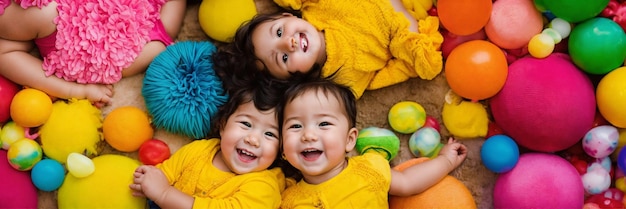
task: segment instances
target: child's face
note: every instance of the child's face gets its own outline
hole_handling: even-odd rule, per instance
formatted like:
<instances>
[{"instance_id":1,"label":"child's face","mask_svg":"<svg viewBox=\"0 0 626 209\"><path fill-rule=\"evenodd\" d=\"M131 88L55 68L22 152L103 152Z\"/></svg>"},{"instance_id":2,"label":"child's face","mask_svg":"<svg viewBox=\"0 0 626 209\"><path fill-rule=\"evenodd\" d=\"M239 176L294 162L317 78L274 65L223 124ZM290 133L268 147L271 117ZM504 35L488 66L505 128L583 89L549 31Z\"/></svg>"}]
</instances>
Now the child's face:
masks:
<instances>
[{"instance_id":1,"label":"child's face","mask_svg":"<svg viewBox=\"0 0 626 209\"><path fill-rule=\"evenodd\" d=\"M321 183L335 176L341 172L345 166L346 159L346 153L353 149L356 141L358 130L349 126L349 121L341 104L337 98L331 94L325 95L323 92L315 90L309 90L286 105L284 112L283 133L283 145L284 153L289 163L302 172L306 181L310 183Z\"/></svg>"},{"instance_id":2,"label":"child's face","mask_svg":"<svg viewBox=\"0 0 626 209\"><path fill-rule=\"evenodd\" d=\"M257 171L265 170L272 164L277 155L279 146L278 129L278 122L273 110L265 112L261 112L255 108L253 102L248 102L239 106L235 112L229 117L223 130L221 130L221 149L222 157L227 167L234 173L241 174Z\"/></svg>"},{"instance_id":3,"label":"child's face","mask_svg":"<svg viewBox=\"0 0 626 209\"><path fill-rule=\"evenodd\" d=\"M312 68L315 63L323 63L325 58L325 49L323 37L319 31L312 25L308 22L302 19L286 13L278 19L262 23L256 28L252 34L252 41L255 48L255 54L266 67L271 75L280 79L286 79L296 72L306 73Z\"/></svg>"}]
</instances>

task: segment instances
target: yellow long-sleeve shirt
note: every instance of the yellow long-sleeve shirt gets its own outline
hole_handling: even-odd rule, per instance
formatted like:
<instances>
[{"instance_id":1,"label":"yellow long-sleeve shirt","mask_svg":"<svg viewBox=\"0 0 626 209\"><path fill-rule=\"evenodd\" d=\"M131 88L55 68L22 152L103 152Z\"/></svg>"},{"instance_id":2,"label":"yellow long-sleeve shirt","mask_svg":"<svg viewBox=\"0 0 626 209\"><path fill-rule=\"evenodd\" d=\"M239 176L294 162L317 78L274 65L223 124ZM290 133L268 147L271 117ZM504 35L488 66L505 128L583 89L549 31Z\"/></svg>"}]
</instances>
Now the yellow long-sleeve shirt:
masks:
<instances>
[{"instance_id":1,"label":"yellow long-sleeve shirt","mask_svg":"<svg viewBox=\"0 0 626 209\"><path fill-rule=\"evenodd\" d=\"M165 174L171 184L178 189L185 193L195 197L193 208L219 208L223 209L244 208L279 208L281 200L281 193L284 189L285 185L285 178L280 168L276 168L267 170L239 175L234 173L221 171L212 164L213 158L220 149L220 139L211 139L209 140L196 140L182 147L178 150L167 160L162 163L157 165Z\"/></svg>"},{"instance_id":2,"label":"yellow long-sleeve shirt","mask_svg":"<svg viewBox=\"0 0 626 209\"><path fill-rule=\"evenodd\" d=\"M389 0L362 0L358 1L342 0L273 0L279 5L283 7L302 11L302 17L316 27L319 31L323 31L326 44L327 59L322 69L322 76L331 78L338 83L351 87L358 99L365 90L373 90L402 82L415 77L431 80L442 71L442 55L440 49L443 38L438 30L439 24L438 18L430 16L418 21L419 33L409 31L409 22L403 14L395 11Z\"/></svg>"},{"instance_id":3,"label":"yellow long-sleeve shirt","mask_svg":"<svg viewBox=\"0 0 626 209\"><path fill-rule=\"evenodd\" d=\"M390 187L391 177L391 172L389 162L383 157L376 153L366 153L362 155L349 158L347 167L338 175L327 181L317 185L309 184L302 180L295 185L287 188L282 194L283 200L281 207L282 209L303 208L340 208L344 209L353 208L388 208L388 192Z\"/></svg>"}]
</instances>

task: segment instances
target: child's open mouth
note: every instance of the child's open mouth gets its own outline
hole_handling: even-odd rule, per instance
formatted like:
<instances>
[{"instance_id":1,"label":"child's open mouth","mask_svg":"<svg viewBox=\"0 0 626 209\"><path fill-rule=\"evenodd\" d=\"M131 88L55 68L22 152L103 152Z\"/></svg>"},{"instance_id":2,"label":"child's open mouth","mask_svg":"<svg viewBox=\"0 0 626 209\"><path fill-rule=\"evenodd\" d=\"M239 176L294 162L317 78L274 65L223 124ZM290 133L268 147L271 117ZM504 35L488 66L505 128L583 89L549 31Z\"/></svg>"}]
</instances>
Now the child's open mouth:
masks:
<instances>
[{"instance_id":1,"label":"child's open mouth","mask_svg":"<svg viewBox=\"0 0 626 209\"><path fill-rule=\"evenodd\" d=\"M313 149L308 149L301 152L302 157L303 155L304 160L309 161L314 161L318 159L321 155L323 152L324 151Z\"/></svg>"},{"instance_id":2,"label":"child's open mouth","mask_svg":"<svg viewBox=\"0 0 626 209\"><path fill-rule=\"evenodd\" d=\"M257 157L257 156L250 152L246 150L241 149L237 149L237 152L240 160L244 162L250 162L256 159Z\"/></svg>"},{"instance_id":3,"label":"child's open mouth","mask_svg":"<svg viewBox=\"0 0 626 209\"><path fill-rule=\"evenodd\" d=\"M301 33L300 36L300 46L303 51L303 52L307 52L308 48L308 40L305 34L303 33Z\"/></svg>"}]
</instances>

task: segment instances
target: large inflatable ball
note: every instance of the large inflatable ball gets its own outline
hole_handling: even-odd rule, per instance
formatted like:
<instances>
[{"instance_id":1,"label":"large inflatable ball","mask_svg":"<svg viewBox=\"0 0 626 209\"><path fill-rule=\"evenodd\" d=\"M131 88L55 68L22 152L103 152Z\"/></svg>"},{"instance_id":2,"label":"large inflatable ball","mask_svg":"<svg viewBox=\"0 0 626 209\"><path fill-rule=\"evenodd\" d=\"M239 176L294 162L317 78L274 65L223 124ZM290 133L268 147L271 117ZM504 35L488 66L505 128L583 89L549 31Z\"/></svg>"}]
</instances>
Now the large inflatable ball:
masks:
<instances>
[{"instance_id":1,"label":"large inflatable ball","mask_svg":"<svg viewBox=\"0 0 626 209\"><path fill-rule=\"evenodd\" d=\"M592 126L595 118L596 104L593 85L587 76L574 65L565 54L555 53L543 59L528 57L520 59L509 66L509 74L502 90L490 100L491 111L495 121L503 131L521 146L537 151L550 152L563 150L577 143Z\"/></svg>"}]
</instances>

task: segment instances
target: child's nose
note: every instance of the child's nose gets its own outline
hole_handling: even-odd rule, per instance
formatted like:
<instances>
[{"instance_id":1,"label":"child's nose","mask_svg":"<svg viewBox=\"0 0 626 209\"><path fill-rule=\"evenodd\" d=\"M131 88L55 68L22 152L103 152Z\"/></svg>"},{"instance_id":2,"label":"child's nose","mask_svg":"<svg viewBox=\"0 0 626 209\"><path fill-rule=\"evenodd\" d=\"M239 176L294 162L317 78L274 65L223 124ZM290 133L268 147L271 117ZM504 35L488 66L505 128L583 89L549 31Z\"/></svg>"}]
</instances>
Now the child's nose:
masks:
<instances>
[{"instance_id":1,"label":"child's nose","mask_svg":"<svg viewBox=\"0 0 626 209\"><path fill-rule=\"evenodd\" d=\"M259 146L259 142L258 137L257 137L252 134L248 135L248 136L244 138L244 141L248 144L252 146L257 147Z\"/></svg>"},{"instance_id":2,"label":"child's nose","mask_svg":"<svg viewBox=\"0 0 626 209\"><path fill-rule=\"evenodd\" d=\"M312 131L308 131L304 133L302 137L302 141L307 142L317 141L317 138L316 133L315 135Z\"/></svg>"},{"instance_id":3,"label":"child's nose","mask_svg":"<svg viewBox=\"0 0 626 209\"><path fill-rule=\"evenodd\" d=\"M287 37L283 39L281 49L287 51L294 51L297 45L295 38L291 37Z\"/></svg>"}]
</instances>

